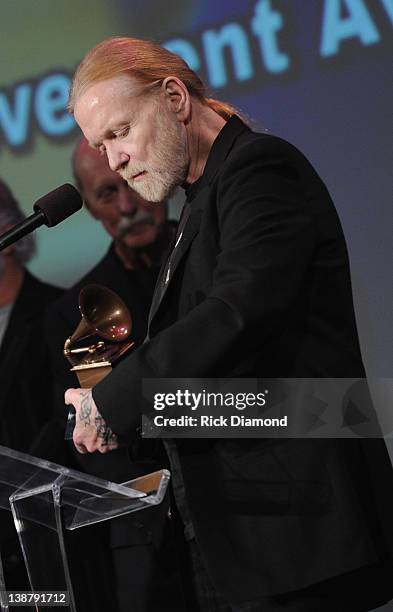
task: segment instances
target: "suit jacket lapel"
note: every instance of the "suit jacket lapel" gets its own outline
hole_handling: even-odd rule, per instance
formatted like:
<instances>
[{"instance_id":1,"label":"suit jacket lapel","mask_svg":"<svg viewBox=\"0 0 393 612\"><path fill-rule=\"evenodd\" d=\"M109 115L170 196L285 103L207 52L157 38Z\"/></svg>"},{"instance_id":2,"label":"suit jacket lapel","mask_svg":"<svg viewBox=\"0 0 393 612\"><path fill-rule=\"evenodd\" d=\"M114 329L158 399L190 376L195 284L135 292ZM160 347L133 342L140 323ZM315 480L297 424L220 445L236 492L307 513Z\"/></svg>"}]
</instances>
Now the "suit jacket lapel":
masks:
<instances>
[{"instance_id":1,"label":"suit jacket lapel","mask_svg":"<svg viewBox=\"0 0 393 612\"><path fill-rule=\"evenodd\" d=\"M161 268L158 278L149 315L149 328L152 321L159 309L165 295L172 283L177 269L180 263L186 254L199 229L201 217L201 210L194 206L182 232L177 238L169 255L168 259L172 256L168 278L164 278L167 274L167 262Z\"/></svg>"},{"instance_id":2,"label":"suit jacket lapel","mask_svg":"<svg viewBox=\"0 0 393 612\"><path fill-rule=\"evenodd\" d=\"M173 256L169 278L165 286L166 290L171 283L180 262L187 252L191 244L199 230L201 218L201 209L194 210L191 212L183 231L177 239Z\"/></svg>"}]
</instances>

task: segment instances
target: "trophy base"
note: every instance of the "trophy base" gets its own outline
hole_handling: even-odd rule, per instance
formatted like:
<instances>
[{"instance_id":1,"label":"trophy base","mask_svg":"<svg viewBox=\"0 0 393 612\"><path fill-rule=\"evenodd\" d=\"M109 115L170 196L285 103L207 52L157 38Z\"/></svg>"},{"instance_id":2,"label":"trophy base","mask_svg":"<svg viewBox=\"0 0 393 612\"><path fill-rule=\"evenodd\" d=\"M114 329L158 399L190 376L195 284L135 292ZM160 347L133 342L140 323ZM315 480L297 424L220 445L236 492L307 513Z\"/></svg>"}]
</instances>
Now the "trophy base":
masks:
<instances>
[{"instance_id":1,"label":"trophy base","mask_svg":"<svg viewBox=\"0 0 393 612\"><path fill-rule=\"evenodd\" d=\"M108 362L101 363L93 364L88 365L76 366L70 370L75 373L78 379L81 388L92 388L104 378L111 372L112 368L111 364Z\"/></svg>"}]
</instances>

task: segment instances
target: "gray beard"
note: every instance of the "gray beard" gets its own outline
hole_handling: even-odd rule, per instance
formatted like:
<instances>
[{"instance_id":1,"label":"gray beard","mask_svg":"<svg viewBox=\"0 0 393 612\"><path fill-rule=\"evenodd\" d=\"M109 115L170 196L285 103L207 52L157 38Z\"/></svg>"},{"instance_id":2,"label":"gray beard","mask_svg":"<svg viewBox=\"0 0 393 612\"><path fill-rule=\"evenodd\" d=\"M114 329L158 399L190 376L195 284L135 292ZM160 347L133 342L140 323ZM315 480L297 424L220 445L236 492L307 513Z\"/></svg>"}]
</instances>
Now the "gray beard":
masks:
<instances>
[{"instance_id":1,"label":"gray beard","mask_svg":"<svg viewBox=\"0 0 393 612\"><path fill-rule=\"evenodd\" d=\"M186 179L188 170L187 157L187 143L183 138L176 123L163 115L159 121L158 117L160 113L156 112L157 128L154 158L149 164L135 164L131 167L119 171L119 173L132 189L148 202L160 202L172 196L177 187L182 185ZM133 181L132 176L144 170L148 175L139 181Z\"/></svg>"}]
</instances>

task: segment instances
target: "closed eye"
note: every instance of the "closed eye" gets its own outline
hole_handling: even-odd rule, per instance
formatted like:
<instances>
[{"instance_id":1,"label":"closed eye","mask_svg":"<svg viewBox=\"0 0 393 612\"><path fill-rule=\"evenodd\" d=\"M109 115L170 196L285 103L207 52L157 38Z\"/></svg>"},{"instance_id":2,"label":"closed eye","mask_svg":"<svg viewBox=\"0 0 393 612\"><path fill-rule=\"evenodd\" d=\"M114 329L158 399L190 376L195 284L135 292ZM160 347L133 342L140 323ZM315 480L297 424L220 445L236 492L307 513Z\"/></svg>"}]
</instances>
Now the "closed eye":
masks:
<instances>
[{"instance_id":1,"label":"closed eye","mask_svg":"<svg viewBox=\"0 0 393 612\"><path fill-rule=\"evenodd\" d=\"M115 133L117 137L121 137L119 138L125 137L129 134L130 130L130 125L126 126L122 129L118 131Z\"/></svg>"}]
</instances>

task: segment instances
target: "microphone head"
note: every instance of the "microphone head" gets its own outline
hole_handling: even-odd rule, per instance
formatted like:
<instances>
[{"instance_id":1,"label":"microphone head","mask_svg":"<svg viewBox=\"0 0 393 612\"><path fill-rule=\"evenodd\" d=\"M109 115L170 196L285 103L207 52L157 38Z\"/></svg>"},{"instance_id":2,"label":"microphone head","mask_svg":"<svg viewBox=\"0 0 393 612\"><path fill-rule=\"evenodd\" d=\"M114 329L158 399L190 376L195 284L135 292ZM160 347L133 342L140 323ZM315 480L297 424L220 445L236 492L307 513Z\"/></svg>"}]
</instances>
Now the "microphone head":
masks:
<instances>
[{"instance_id":1,"label":"microphone head","mask_svg":"<svg viewBox=\"0 0 393 612\"><path fill-rule=\"evenodd\" d=\"M45 218L44 223L49 227L53 227L67 218L82 208L83 202L78 190L70 184L64 184L37 200L33 207L36 212L42 212Z\"/></svg>"}]
</instances>

